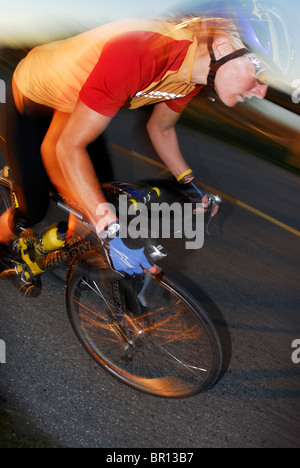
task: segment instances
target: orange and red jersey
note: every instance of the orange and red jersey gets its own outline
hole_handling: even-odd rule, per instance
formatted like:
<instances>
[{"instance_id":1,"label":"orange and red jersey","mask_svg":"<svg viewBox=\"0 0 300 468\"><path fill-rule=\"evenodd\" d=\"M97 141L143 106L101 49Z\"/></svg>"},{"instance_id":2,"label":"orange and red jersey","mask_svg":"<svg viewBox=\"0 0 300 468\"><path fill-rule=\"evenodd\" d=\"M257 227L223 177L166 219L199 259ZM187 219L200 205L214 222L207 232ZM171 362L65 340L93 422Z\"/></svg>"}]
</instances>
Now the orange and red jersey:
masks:
<instances>
[{"instance_id":1,"label":"orange and red jersey","mask_svg":"<svg viewBox=\"0 0 300 468\"><path fill-rule=\"evenodd\" d=\"M149 22L133 20L125 20L103 26L63 41L58 41L35 48L19 64L14 74L14 79L18 89L26 97L37 103L66 112L72 112L79 98L89 107L99 113L112 118L122 108L135 108L164 101L173 111L182 112L190 100L201 90L202 86L191 82L191 77L196 55L197 41L190 32L184 29L177 29L172 24L164 22Z\"/></svg>"}]
</instances>

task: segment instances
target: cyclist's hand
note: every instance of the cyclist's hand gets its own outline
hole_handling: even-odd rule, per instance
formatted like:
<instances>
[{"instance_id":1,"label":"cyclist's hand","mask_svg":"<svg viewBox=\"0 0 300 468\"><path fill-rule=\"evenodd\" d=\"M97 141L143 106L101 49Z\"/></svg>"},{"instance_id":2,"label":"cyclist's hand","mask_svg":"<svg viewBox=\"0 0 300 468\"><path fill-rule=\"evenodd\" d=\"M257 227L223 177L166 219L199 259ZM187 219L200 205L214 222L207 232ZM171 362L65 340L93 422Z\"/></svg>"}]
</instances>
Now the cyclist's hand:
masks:
<instances>
[{"instance_id":1,"label":"cyclist's hand","mask_svg":"<svg viewBox=\"0 0 300 468\"><path fill-rule=\"evenodd\" d=\"M219 209L219 206L222 202L221 196L211 193L211 189L201 182L196 182L195 178L193 174L189 174L181 180L182 190L185 195L194 206L193 213L196 215L204 211L204 221L206 233L209 234L209 230L208 230L211 219L216 215ZM201 207L199 207L199 203L202 203Z\"/></svg>"},{"instance_id":2,"label":"cyclist's hand","mask_svg":"<svg viewBox=\"0 0 300 468\"><path fill-rule=\"evenodd\" d=\"M130 275L140 274L147 270L152 274L156 274L160 273L161 269L155 265L151 264L145 254L145 245L139 245L138 248L133 248L125 244L123 240L119 237L120 229L120 225L116 222L108 226L108 228L99 235L100 240L102 241L107 251L112 268L117 271L126 273Z\"/></svg>"},{"instance_id":3,"label":"cyclist's hand","mask_svg":"<svg viewBox=\"0 0 300 468\"><path fill-rule=\"evenodd\" d=\"M194 206L194 214L201 212L203 212L202 208L197 207L197 204L203 204L204 212L210 215L208 217L214 217L217 213L219 208L219 204L215 202L214 197L219 197L213 194L212 194L210 189L202 183L197 182L194 180L186 184L182 185L182 190L184 194L188 199Z\"/></svg>"},{"instance_id":4,"label":"cyclist's hand","mask_svg":"<svg viewBox=\"0 0 300 468\"><path fill-rule=\"evenodd\" d=\"M205 194L203 198L202 199L202 204L203 202L205 213L209 209L210 203L209 194ZM210 214L210 217L214 217L218 212L219 208L219 204L217 204L212 207L212 210Z\"/></svg>"},{"instance_id":5,"label":"cyclist's hand","mask_svg":"<svg viewBox=\"0 0 300 468\"><path fill-rule=\"evenodd\" d=\"M144 248L136 249L131 249L125 245L123 241L119 236L109 241L109 253L113 266L115 270L124 272L130 275L136 274L140 274L144 272L144 270L148 270L152 273L155 274L159 273L160 269L155 265L151 265L145 255Z\"/></svg>"}]
</instances>

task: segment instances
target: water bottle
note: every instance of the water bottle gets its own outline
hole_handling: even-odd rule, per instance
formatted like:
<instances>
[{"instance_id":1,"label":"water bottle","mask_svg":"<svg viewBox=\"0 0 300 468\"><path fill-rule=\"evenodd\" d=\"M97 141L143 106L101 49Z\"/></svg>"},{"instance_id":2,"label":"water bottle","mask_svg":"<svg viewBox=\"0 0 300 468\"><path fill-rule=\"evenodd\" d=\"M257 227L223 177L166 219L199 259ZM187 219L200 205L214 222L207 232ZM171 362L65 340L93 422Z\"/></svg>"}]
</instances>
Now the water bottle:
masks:
<instances>
[{"instance_id":1,"label":"water bottle","mask_svg":"<svg viewBox=\"0 0 300 468\"><path fill-rule=\"evenodd\" d=\"M53 225L44 232L39 241L36 242L34 248L36 257L44 256L49 253L61 249L65 244L66 239L66 235L68 228L67 223L59 223Z\"/></svg>"}]
</instances>

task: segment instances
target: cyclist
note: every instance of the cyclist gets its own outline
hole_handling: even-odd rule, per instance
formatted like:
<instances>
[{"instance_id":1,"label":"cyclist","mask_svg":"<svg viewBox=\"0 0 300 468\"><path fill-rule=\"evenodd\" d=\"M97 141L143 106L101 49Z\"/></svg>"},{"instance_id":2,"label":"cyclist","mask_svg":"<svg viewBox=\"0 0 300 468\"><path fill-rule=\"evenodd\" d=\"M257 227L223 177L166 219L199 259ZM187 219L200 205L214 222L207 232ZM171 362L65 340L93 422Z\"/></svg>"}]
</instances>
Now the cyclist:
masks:
<instances>
[{"instance_id":1,"label":"cyclist","mask_svg":"<svg viewBox=\"0 0 300 468\"><path fill-rule=\"evenodd\" d=\"M99 180L99 164L101 176L101 155L98 156L98 170L88 151L89 145L98 139L118 111L124 107L132 109L155 103L154 109L147 125L148 133L157 152L179 183L190 184L194 179L193 173L181 153L175 130L176 122L189 101L204 88L214 91L225 105L232 106L252 97L265 98L268 86L260 80L265 69L264 64L247 49L241 40L236 27L231 20L219 18L197 18L177 24L167 21L150 22L127 20L100 27L69 39L48 44L35 48L18 65L12 79L12 95L9 112L12 117L8 126L10 165L15 181L20 208L7 212L0 220L0 240L2 244L8 243L12 236L42 220L48 207L48 193L51 182L65 199L77 204L94 227L99 237L109 242L111 259L115 268L129 273L140 272L142 267L156 273L159 269L148 262L143 249L135 251L127 247L122 239L116 235L119 226L104 197ZM207 206L208 198L201 195L202 202Z\"/></svg>"}]
</instances>

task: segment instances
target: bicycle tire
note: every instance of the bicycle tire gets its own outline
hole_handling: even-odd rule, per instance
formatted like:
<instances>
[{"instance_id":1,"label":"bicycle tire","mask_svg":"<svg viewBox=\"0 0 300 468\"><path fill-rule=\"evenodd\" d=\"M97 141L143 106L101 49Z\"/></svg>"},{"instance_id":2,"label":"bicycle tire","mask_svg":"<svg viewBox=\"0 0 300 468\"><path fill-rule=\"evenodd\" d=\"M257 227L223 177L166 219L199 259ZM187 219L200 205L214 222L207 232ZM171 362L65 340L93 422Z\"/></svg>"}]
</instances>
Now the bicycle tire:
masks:
<instances>
[{"instance_id":1,"label":"bicycle tire","mask_svg":"<svg viewBox=\"0 0 300 468\"><path fill-rule=\"evenodd\" d=\"M216 383L222 369L222 348L219 336L211 320L203 308L184 291L171 281L164 278L153 277L148 294L151 302L146 309L139 302L136 294L128 294L129 283L138 278L117 279L118 283L122 285L126 306L126 313L121 317L117 317L111 295L112 285L117 278L98 251L89 251L73 261L68 272L66 286L66 305L69 319L74 331L82 346L97 363L116 378L137 390L156 396L168 398L184 398L206 391ZM124 322L127 327L128 336L124 340ZM132 349L126 339L136 340ZM153 289L161 295L159 301L153 294ZM123 321L123 332L118 331L118 324ZM159 308L155 307L157 300L160 304ZM130 306L128 296L132 296Z\"/></svg>"}]
</instances>

